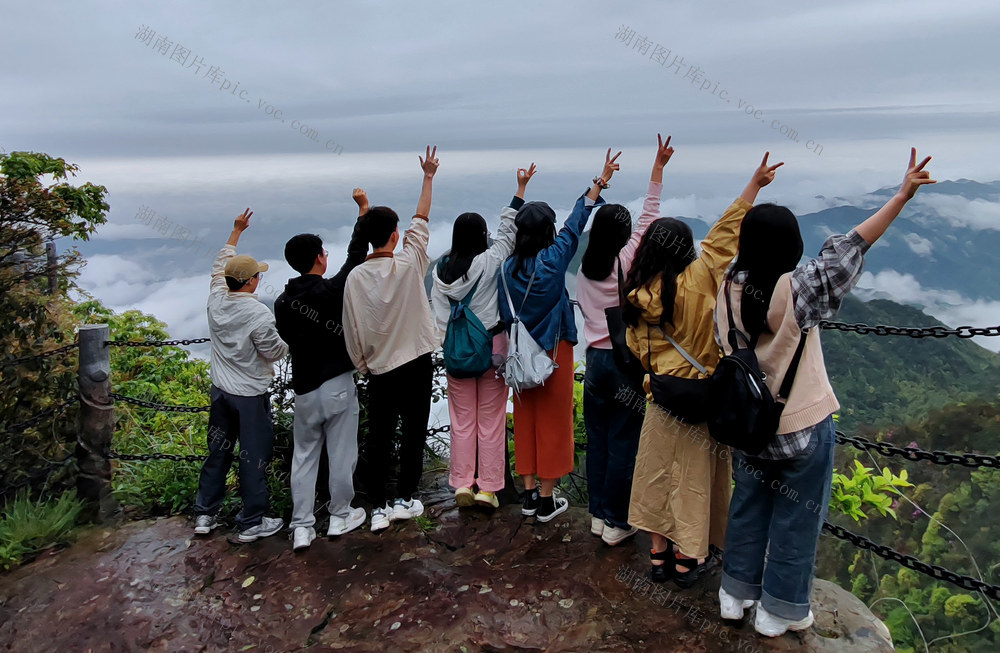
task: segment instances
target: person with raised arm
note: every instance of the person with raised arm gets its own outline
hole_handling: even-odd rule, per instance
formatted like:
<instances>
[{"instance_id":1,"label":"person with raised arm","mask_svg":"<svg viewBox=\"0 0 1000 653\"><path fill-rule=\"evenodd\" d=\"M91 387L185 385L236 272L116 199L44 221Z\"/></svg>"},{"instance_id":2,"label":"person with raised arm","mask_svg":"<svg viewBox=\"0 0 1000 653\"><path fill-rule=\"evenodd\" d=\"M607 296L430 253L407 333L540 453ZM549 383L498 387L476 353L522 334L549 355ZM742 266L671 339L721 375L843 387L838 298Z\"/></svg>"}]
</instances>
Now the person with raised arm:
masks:
<instances>
[{"instance_id":1,"label":"person with raised arm","mask_svg":"<svg viewBox=\"0 0 1000 653\"><path fill-rule=\"evenodd\" d=\"M601 176L594 178L592 186L578 200L562 228L556 234L555 213L545 202L533 201L522 205L514 219L517 230L513 252L501 267L499 289L499 310L509 333L514 318L510 306L518 307L517 316L535 341L554 361L557 367L543 384L514 394L514 431L516 472L523 478L525 490L522 515L533 516L540 522L547 522L568 509L568 499L555 496L554 489L559 479L574 469L573 409L574 358L573 347L577 342L577 329L566 286L566 273L579 245L579 238L594 207L605 203L600 194L620 166L616 161L621 152L612 156L609 147Z\"/></svg>"},{"instance_id":2,"label":"person with raised arm","mask_svg":"<svg viewBox=\"0 0 1000 653\"><path fill-rule=\"evenodd\" d=\"M643 236L625 284L626 302L622 308L629 347L645 367L644 389L650 401L644 415L634 473L629 508L629 524L651 533L651 578L655 583L672 579L679 587L689 587L717 561L710 548L721 549L724 540L732 477L727 447L718 448L709 436L698 400L721 355L712 333L716 296L727 267L736 255L741 222L762 188L771 182L782 163L769 165L767 152L740 197L732 203L702 241L700 255L695 251L692 231L684 222L670 217L655 219ZM659 212L659 196L647 199L647 211Z\"/></svg>"},{"instance_id":3,"label":"person with raised arm","mask_svg":"<svg viewBox=\"0 0 1000 653\"><path fill-rule=\"evenodd\" d=\"M461 302L493 339L482 339L492 353L488 368L478 376L458 378L447 374L451 442L449 483L455 489L456 503L461 507L479 505L495 509L499 505L496 495L505 486L506 446L506 412L509 390L504 380L497 375L496 363L504 357L508 347L508 339L498 310L497 274L501 265L513 249L516 233L515 214L524 204L525 188L536 171L533 162L528 169L517 169L517 190L509 205L501 211L499 227L491 245L485 220L478 213L462 213L455 220L451 247L432 272L433 283L431 302L437 328L445 335L455 306Z\"/></svg>"},{"instance_id":4,"label":"person with raised arm","mask_svg":"<svg viewBox=\"0 0 1000 653\"><path fill-rule=\"evenodd\" d=\"M368 209L368 200L364 189L354 188L353 197L360 209L347 249L347 258L336 274L327 279L328 254L320 237L314 234L299 234L288 240L284 250L285 259L300 276L289 280L274 306L277 330L289 347L292 361L292 387L295 395L293 433L294 447L290 477L293 511L289 526L293 536L293 551L308 548L315 537L314 509L317 477L323 448L327 450L329 499L327 507L330 518L327 536L338 536L355 529L365 522L365 509L351 506L354 496L353 475L358 457L359 404L354 379L354 365L347 352L342 323L344 291L348 274L365 260L368 248L363 228L363 218Z\"/></svg>"},{"instance_id":5,"label":"person with raised arm","mask_svg":"<svg viewBox=\"0 0 1000 653\"><path fill-rule=\"evenodd\" d=\"M439 346L440 338L434 323L423 279L430 263L427 251L429 237L428 218L431 205L433 178L439 166L435 148L427 146L426 157L418 157L423 174L423 184L416 211L402 239L402 250L396 255L395 250L400 240L397 214L389 207L373 206L364 215L364 232L373 249L365 261L349 274L345 292L343 318L347 350L357 370L369 376L369 456L365 486L368 499L372 505L371 531L382 531L394 520L409 519L423 514L423 504L415 496L422 472L424 447L430 412L433 372L431 353ZM387 479L397 426L401 422L403 431L399 448L400 468L394 501L389 501Z\"/></svg>"},{"instance_id":6,"label":"person with raised arm","mask_svg":"<svg viewBox=\"0 0 1000 653\"><path fill-rule=\"evenodd\" d=\"M208 440L209 453L202 466L194 512L196 517L195 534L206 535L218 526L217 515L225 495L227 475L233 461L236 442L240 447L239 488L243 506L236 518L239 542L249 542L278 533L283 525L283 519L264 516L269 506L266 469L273 453L273 426L268 388L274 374L273 365L288 354L288 347L277 332L273 314L255 295L261 276L269 267L247 255L236 255L236 248L242 234L249 226L253 212L248 208L234 220L234 227L225 246L221 249L213 265L207 309L211 348L211 380Z\"/></svg>"},{"instance_id":7,"label":"person with raised arm","mask_svg":"<svg viewBox=\"0 0 1000 653\"><path fill-rule=\"evenodd\" d=\"M583 405L587 442L586 470L591 518L591 533L612 547L635 534L637 529L629 524L628 515L632 478L642 421L642 412L620 400L624 389L641 392L642 378L630 377L628 369L621 369L614 358L606 308L619 307L624 277L631 266L643 235L651 223L660 217L658 209L662 186L663 169L673 154L669 135L665 143L657 133L658 146L652 169L647 196L639 219L634 228L628 210L620 204L605 204L596 211L590 231L590 237L577 278L577 298L584 317L584 337L587 344Z\"/></svg>"},{"instance_id":8,"label":"person with raised arm","mask_svg":"<svg viewBox=\"0 0 1000 653\"><path fill-rule=\"evenodd\" d=\"M832 415L840 407L828 379L820 343L820 321L833 319L862 272L866 252L882 235L921 186L936 183L925 168L931 157L916 162L916 149L912 149L901 187L885 205L847 234L827 237L818 257L799 264L804 247L797 220L788 208L764 203L746 213L740 235L739 254L720 289L715 314L718 343L729 354L740 333L753 347L770 392L776 396L795 357L800 360L781 415L776 435L763 451L753 457L734 450L735 485L730 506L719 598L722 618L739 620L756 601L755 630L771 637L808 628L814 622L810 604L816 548L829 505L832 480L835 427Z\"/></svg>"}]
</instances>

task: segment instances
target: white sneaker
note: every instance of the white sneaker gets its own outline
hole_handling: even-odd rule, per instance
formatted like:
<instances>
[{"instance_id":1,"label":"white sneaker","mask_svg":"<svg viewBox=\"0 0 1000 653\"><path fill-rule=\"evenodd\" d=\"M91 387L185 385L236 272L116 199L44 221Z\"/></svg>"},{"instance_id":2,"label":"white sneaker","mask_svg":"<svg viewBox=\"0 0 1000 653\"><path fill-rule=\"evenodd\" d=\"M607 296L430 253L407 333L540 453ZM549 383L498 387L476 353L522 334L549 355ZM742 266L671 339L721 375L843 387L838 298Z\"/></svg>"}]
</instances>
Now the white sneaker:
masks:
<instances>
[{"instance_id":1,"label":"white sneaker","mask_svg":"<svg viewBox=\"0 0 1000 653\"><path fill-rule=\"evenodd\" d=\"M635 527L631 527L624 529L612 526L606 526L603 533L602 538L603 542L610 546L614 546L618 544L637 533L638 529Z\"/></svg>"},{"instance_id":2,"label":"white sneaker","mask_svg":"<svg viewBox=\"0 0 1000 653\"><path fill-rule=\"evenodd\" d=\"M262 521L257 525L244 530L240 532L238 538L240 542L247 543L255 541L262 537L267 537L275 534L280 531L284 524L282 519L278 518L263 517Z\"/></svg>"},{"instance_id":3,"label":"white sneaker","mask_svg":"<svg viewBox=\"0 0 1000 653\"><path fill-rule=\"evenodd\" d=\"M603 535L605 527L605 523L603 519L598 518L592 516L591 521L590 532L594 535L599 537Z\"/></svg>"},{"instance_id":4,"label":"white sneaker","mask_svg":"<svg viewBox=\"0 0 1000 653\"><path fill-rule=\"evenodd\" d=\"M734 597L720 587L719 593L721 619L738 620L743 619L745 610L751 608L756 601L750 600L741 600Z\"/></svg>"},{"instance_id":5,"label":"white sneaker","mask_svg":"<svg viewBox=\"0 0 1000 653\"><path fill-rule=\"evenodd\" d=\"M393 507L387 503L386 506L373 509L371 516L371 525L370 527L372 532L380 531L389 527L393 511Z\"/></svg>"},{"instance_id":6,"label":"white sneaker","mask_svg":"<svg viewBox=\"0 0 1000 653\"><path fill-rule=\"evenodd\" d=\"M390 519L395 520L404 520L419 516L423 514L424 508L421 502L417 499L413 499L406 501L398 497L394 503L392 509L392 514Z\"/></svg>"},{"instance_id":7,"label":"white sneaker","mask_svg":"<svg viewBox=\"0 0 1000 653\"><path fill-rule=\"evenodd\" d=\"M811 610L804 619L797 621L792 621L772 615L765 610L762 605L758 603L756 613L754 626L756 631L760 634L769 637L776 637L784 634L787 630L800 631L808 629L814 623L814 616Z\"/></svg>"},{"instance_id":8,"label":"white sneaker","mask_svg":"<svg viewBox=\"0 0 1000 653\"><path fill-rule=\"evenodd\" d=\"M357 528L363 524L366 518L366 513L364 508L352 508L347 518L335 517L331 517L330 523L327 535L331 537L339 536L347 533Z\"/></svg>"},{"instance_id":9,"label":"white sneaker","mask_svg":"<svg viewBox=\"0 0 1000 653\"><path fill-rule=\"evenodd\" d=\"M296 527L293 532L293 550L296 551L305 549L309 547L316 536L315 529L311 527Z\"/></svg>"},{"instance_id":10,"label":"white sneaker","mask_svg":"<svg viewBox=\"0 0 1000 653\"><path fill-rule=\"evenodd\" d=\"M215 516L207 515L198 515L196 518L194 532L197 535L206 535L208 534L219 525Z\"/></svg>"}]
</instances>

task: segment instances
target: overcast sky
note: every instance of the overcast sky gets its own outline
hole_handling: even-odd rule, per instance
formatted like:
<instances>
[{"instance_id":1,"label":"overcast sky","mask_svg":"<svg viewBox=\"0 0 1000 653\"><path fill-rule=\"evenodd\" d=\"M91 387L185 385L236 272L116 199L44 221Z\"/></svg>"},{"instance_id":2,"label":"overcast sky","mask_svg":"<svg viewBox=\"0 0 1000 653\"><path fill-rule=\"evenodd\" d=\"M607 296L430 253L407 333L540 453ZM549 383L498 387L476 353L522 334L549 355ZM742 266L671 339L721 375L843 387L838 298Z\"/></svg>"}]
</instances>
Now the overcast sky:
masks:
<instances>
[{"instance_id":1,"label":"overcast sky","mask_svg":"<svg viewBox=\"0 0 1000 653\"><path fill-rule=\"evenodd\" d=\"M282 242L300 230L321 233L332 252L342 250L356 214L349 197L353 186L367 187L375 203L393 205L405 219L414 209L421 179L416 156L429 143L438 145L441 162L432 212L432 255L446 250L452 218L466 209L482 212L492 223L514 189L514 169L533 161L540 167L528 195L565 210L599 171L606 147L623 148L622 167L605 196L612 201L636 202L645 189L657 131L673 135L677 153L668 166L663 213L714 218L739 192L765 149L787 164L761 198L779 201L800 212L824 205L816 196L847 198L899 183L910 145L935 157L930 167L938 179L998 180L1000 2L978 1L700 3L559 1L542 3L392 2L197 3L193 2L18 3L7 0L2 5L0 88L0 148L47 152L81 165L83 178L108 186L111 221L82 249L91 261L81 284L115 308L138 307L166 319L176 336L203 335L209 259L134 218L141 206L194 234L214 250L226 240L233 218L247 205L256 211L240 249L271 262L275 294L290 273L281 259Z\"/></svg>"}]
</instances>

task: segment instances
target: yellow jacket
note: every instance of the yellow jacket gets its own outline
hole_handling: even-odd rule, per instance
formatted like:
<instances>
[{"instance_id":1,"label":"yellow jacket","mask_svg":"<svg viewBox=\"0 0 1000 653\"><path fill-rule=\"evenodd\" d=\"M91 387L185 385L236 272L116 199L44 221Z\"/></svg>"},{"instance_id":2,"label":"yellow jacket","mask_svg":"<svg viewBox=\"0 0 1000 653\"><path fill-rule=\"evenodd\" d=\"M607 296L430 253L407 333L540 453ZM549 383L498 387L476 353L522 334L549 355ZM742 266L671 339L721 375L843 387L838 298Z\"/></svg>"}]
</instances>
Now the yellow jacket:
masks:
<instances>
[{"instance_id":1,"label":"yellow jacket","mask_svg":"<svg viewBox=\"0 0 1000 653\"><path fill-rule=\"evenodd\" d=\"M737 254L740 227L744 216L753 205L742 199L737 199L710 230L701 244L701 255L678 276L672 326L668 321L662 328L711 373L719 362L721 352L714 338L714 314L719 288L728 267ZM642 361L645 368L656 373L691 379L703 377L663 336L657 327L663 310L660 294L663 277L657 276L647 284L631 291L627 299L642 310L638 327L627 327L627 344ZM648 374L644 386L649 396Z\"/></svg>"}]
</instances>

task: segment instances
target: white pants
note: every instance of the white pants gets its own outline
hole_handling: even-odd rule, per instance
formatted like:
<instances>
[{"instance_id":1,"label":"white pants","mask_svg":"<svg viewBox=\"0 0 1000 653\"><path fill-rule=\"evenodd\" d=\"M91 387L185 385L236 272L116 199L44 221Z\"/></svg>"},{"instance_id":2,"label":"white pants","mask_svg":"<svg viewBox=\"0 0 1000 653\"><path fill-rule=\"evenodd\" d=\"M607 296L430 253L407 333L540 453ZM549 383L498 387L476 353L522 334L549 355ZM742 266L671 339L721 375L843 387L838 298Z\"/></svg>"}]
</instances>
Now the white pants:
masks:
<instances>
[{"instance_id":1,"label":"white pants","mask_svg":"<svg viewBox=\"0 0 1000 653\"><path fill-rule=\"evenodd\" d=\"M358 438L359 406L352 372L347 372L329 380L312 392L295 395L293 431L294 449L291 472L291 489L293 504L293 513L290 528L313 526L316 522L314 511L316 484L322 448L326 444L329 463L329 490L331 499L328 508L330 516L345 518L349 515L354 494L353 475L358 457Z\"/></svg>"}]
</instances>

